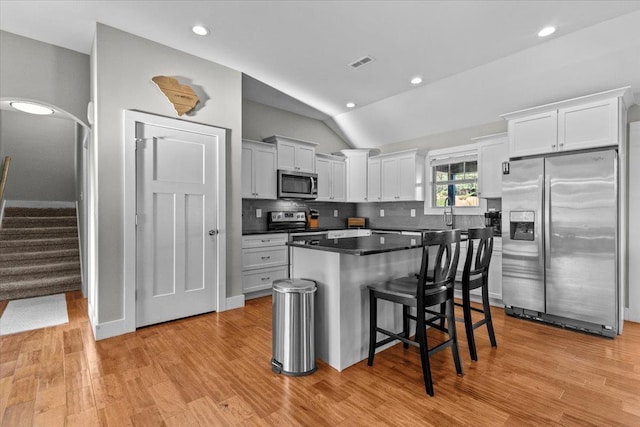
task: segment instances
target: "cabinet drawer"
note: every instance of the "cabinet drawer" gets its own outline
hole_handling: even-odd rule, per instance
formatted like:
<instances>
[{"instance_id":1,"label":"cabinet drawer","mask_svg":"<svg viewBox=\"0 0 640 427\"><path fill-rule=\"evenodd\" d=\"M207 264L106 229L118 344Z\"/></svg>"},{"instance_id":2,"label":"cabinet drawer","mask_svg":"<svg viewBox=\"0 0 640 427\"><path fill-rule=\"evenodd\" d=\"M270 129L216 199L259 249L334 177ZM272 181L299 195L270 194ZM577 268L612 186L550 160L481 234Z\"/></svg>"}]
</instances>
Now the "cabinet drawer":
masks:
<instances>
[{"instance_id":1,"label":"cabinet drawer","mask_svg":"<svg viewBox=\"0 0 640 427\"><path fill-rule=\"evenodd\" d=\"M276 246L278 247L257 248L243 249L243 270L286 265L288 264L288 255L286 246Z\"/></svg>"},{"instance_id":2,"label":"cabinet drawer","mask_svg":"<svg viewBox=\"0 0 640 427\"><path fill-rule=\"evenodd\" d=\"M288 278L288 267L277 267L275 268L262 269L243 272L243 292L253 292L270 288L275 280Z\"/></svg>"},{"instance_id":3,"label":"cabinet drawer","mask_svg":"<svg viewBox=\"0 0 640 427\"><path fill-rule=\"evenodd\" d=\"M267 234L253 235L243 236L242 241L242 248L251 248L273 246L284 246L288 239L288 233L277 233L275 234Z\"/></svg>"}]
</instances>

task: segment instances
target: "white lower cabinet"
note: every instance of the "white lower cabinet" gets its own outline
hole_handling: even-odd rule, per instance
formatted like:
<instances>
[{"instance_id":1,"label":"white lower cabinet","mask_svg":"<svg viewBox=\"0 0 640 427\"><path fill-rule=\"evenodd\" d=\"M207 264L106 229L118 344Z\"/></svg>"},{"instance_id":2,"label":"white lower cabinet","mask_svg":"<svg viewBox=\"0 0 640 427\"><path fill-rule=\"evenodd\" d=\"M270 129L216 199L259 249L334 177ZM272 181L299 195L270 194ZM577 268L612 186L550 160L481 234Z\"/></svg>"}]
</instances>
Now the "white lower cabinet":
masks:
<instances>
[{"instance_id":1,"label":"white lower cabinet","mask_svg":"<svg viewBox=\"0 0 640 427\"><path fill-rule=\"evenodd\" d=\"M488 285L490 300L502 303L502 242L501 237L494 237L494 244L489 271Z\"/></svg>"},{"instance_id":2,"label":"white lower cabinet","mask_svg":"<svg viewBox=\"0 0 640 427\"><path fill-rule=\"evenodd\" d=\"M277 267L273 268L270 268L247 271L243 271L243 292L246 293L263 290L271 288L274 280L283 279L288 278L288 267Z\"/></svg>"},{"instance_id":3,"label":"white lower cabinet","mask_svg":"<svg viewBox=\"0 0 640 427\"><path fill-rule=\"evenodd\" d=\"M288 278L288 249L286 245L288 238L288 233L276 233L274 234L264 234L243 236L242 246L243 274L243 292L248 293L259 291L271 288L274 280Z\"/></svg>"}]
</instances>

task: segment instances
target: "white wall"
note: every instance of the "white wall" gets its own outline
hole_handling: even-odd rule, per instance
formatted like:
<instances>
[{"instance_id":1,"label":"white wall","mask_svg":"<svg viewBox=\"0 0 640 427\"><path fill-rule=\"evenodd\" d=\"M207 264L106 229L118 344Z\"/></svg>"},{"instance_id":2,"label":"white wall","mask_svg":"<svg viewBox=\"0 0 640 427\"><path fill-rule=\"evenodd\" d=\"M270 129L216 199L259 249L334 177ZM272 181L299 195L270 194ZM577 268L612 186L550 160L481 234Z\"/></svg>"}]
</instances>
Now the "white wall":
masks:
<instances>
[{"instance_id":1,"label":"white wall","mask_svg":"<svg viewBox=\"0 0 640 427\"><path fill-rule=\"evenodd\" d=\"M0 138L2 142L3 154L12 158L5 194L5 200L36 201L75 201L75 179L74 160L76 123L70 120L41 116L36 116L16 111L0 110L2 117L0 129Z\"/></svg>"},{"instance_id":2,"label":"white wall","mask_svg":"<svg viewBox=\"0 0 640 427\"><path fill-rule=\"evenodd\" d=\"M260 141L264 138L274 135L280 135L318 143L316 151L320 153L330 153L351 147L329 128L326 124L321 121L248 100L244 98L242 102L243 110L242 134L243 138Z\"/></svg>"},{"instance_id":3,"label":"white wall","mask_svg":"<svg viewBox=\"0 0 640 427\"><path fill-rule=\"evenodd\" d=\"M0 63L0 97L16 97L32 99L47 103L60 108L86 123L86 111L89 98L89 56L87 55L3 31L0 31L0 49L2 56Z\"/></svg>"},{"instance_id":4,"label":"white wall","mask_svg":"<svg viewBox=\"0 0 640 427\"><path fill-rule=\"evenodd\" d=\"M125 222L134 218L124 218L124 144L134 141L123 141L123 111L136 110L171 117L178 117L173 108L150 79L157 75L177 76L180 82L199 86L209 98L193 116L183 116L182 119L224 128L230 130L226 148L227 158L227 254L227 297L241 294L241 136L242 131L241 76L239 72L98 23L92 60L95 68L92 72L93 93L97 114L94 130L95 164L91 173L96 180L97 234L97 320L99 324L123 320L124 313L123 260Z\"/></svg>"}]
</instances>

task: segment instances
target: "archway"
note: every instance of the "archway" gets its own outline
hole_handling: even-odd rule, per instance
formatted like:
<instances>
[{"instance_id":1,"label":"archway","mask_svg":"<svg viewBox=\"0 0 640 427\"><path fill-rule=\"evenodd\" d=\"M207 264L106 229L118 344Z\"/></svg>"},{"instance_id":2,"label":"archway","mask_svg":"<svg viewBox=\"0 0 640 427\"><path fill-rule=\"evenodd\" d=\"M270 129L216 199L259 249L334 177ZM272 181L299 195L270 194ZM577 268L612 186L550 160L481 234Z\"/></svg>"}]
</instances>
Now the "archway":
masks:
<instances>
[{"instance_id":1,"label":"archway","mask_svg":"<svg viewBox=\"0 0 640 427\"><path fill-rule=\"evenodd\" d=\"M93 240L93 194L90 177L91 129L86 122L61 108L38 100L15 97L1 97L0 105L0 156L10 155L12 159L7 188L0 212L4 211L5 206L42 207L73 207L77 210L82 290L84 296L89 298L89 304L95 302L96 292L90 284L96 282L91 280L94 262L91 249ZM35 103L53 109L53 114L46 116L36 116L18 111L9 104L17 101Z\"/></svg>"}]
</instances>

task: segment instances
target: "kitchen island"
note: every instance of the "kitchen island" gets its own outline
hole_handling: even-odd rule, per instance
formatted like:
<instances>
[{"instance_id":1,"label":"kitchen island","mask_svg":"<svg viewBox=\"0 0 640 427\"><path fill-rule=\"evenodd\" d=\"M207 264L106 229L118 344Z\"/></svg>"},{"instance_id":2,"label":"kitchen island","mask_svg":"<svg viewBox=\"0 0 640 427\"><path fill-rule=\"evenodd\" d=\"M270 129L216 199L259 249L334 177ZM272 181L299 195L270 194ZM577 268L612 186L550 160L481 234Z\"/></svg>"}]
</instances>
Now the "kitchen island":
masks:
<instances>
[{"instance_id":1,"label":"kitchen island","mask_svg":"<svg viewBox=\"0 0 640 427\"><path fill-rule=\"evenodd\" d=\"M361 237L334 239L312 239L289 242L291 277L315 280L318 286L315 307L316 356L339 371L367 358L369 341L369 302L367 285L409 275L419 270L422 252L420 236L386 234ZM398 331L402 329L402 307L382 300L378 305L378 325L384 329Z\"/></svg>"}]
</instances>

